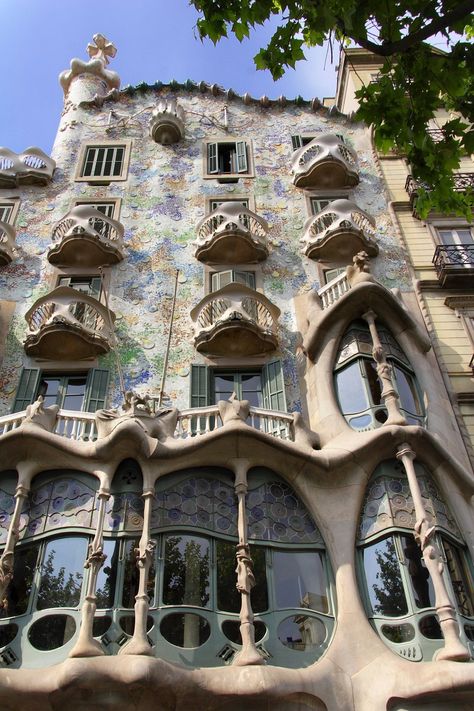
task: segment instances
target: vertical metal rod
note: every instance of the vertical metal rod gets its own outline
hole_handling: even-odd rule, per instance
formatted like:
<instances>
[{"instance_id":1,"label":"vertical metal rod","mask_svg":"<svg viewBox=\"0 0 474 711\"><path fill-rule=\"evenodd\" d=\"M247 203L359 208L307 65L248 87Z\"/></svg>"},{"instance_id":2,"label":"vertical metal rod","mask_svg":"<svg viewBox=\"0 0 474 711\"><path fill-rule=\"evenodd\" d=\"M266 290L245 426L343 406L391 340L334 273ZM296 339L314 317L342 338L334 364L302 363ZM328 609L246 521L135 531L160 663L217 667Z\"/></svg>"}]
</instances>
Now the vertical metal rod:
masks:
<instances>
[{"instance_id":1,"label":"vertical metal rod","mask_svg":"<svg viewBox=\"0 0 474 711\"><path fill-rule=\"evenodd\" d=\"M110 331L113 336L113 350L116 360L116 364L119 377L121 391L125 402L126 393L122 369L118 352L118 340L116 336L114 326L112 322L108 300L108 295L105 286L104 275L104 271L102 267L98 267L101 278L101 288L104 294L105 303L108 317Z\"/></svg>"},{"instance_id":2,"label":"vertical metal rod","mask_svg":"<svg viewBox=\"0 0 474 711\"><path fill-rule=\"evenodd\" d=\"M161 382L158 405L161 408L163 396L168 364L169 354L171 342L173 326L177 292L179 272L179 269L176 269L175 282L173 299L172 308L168 332L168 337L163 368L162 378Z\"/></svg>"}]
</instances>

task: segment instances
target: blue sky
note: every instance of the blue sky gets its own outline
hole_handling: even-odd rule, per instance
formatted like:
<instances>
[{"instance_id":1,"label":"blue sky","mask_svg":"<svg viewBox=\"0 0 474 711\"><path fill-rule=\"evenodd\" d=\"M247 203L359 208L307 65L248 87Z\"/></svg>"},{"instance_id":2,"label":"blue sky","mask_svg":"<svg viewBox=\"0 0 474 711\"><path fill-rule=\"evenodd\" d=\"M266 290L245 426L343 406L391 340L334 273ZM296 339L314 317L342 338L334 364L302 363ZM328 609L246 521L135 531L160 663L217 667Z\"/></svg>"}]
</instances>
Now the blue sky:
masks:
<instances>
[{"instance_id":1,"label":"blue sky","mask_svg":"<svg viewBox=\"0 0 474 711\"><path fill-rule=\"evenodd\" d=\"M122 86L140 82L202 80L259 97L265 94L274 99L283 93L290 99L300 94L305 98L332 96L335 90L336 73L324 47L308 51L308 61L298 63L296 70L289 70L281 80L274 83L269 72L256 71L252 58L271 35L271 26L259 29L252 37L241 44L234 38L222 41L216 48L209 40L203 43L196 37L195 26L198 13L184 0L82 0L78 3L70 0L0 0L0 22L4 63L1 82L2 108L0 112L0 144L18 152L34 144L49 152L55 136L63 99L57 78L73 57L87 59L85 48L94 33L101 32L117 46L118 54L109 67L120 74Z\"/></svg>"}]
</instances>

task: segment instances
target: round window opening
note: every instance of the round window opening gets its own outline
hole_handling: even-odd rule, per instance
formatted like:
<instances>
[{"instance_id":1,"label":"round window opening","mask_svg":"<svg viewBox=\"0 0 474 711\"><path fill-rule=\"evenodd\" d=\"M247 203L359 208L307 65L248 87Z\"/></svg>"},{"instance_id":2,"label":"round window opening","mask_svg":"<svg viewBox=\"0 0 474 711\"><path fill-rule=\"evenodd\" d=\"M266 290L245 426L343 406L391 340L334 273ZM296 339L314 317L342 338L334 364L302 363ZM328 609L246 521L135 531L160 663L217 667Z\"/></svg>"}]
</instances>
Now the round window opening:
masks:
<instances>
[{"instance_id":1,"label":"round window opening","mask_svg":"<svg viewBox=\"0 0 474 711\"><path fill-rule=\"evenodd\" d=\"M326 628L323 622L317 618L306 614L302 614L287 618L279 624L277 634L280 641L286 647L295 651L310 651L318 647L325 641L327 634Z\"/></svg>"},{"instance_id":2,"label":"round window opening","mask_svg":"<svg viewBox=\"0 0 474 711\"><path fill-rule=\"evenodd\" d=\"M236 620L225 620L222 624L222 631L228 639L238 645L242 645L242 640L240 630L240 622ZM260 621L254 621L255 641L257 644L265 636L267 629L264 623Z\"/></svg>"},{"instance_id":3,"label":"round window opening","mask_svg":"<svg viewBox=\"0 0 474 711\"><path fill-rule=\"evenodd\" d=\"M33 623L28 632L28 638L32 646L41 651L49 651L60 647L66 644L73 637L76 630L76 623L73 617L69 615L47 615Z\"/></svg>"},{"instance_id":4,"label":"round window opening","mask_svg":"<svg viewBox=\"0 0 474 711\"><path fill-rule=\"evenodd\" d=\"M162 621L160 625L160 631L162 635L167 641L176 646L183 648L194 648L202 645L206 642L210 635L210 627L206 619L199 615L192 613L173 613L166 616Z\"/></svg>"}]
</instances>

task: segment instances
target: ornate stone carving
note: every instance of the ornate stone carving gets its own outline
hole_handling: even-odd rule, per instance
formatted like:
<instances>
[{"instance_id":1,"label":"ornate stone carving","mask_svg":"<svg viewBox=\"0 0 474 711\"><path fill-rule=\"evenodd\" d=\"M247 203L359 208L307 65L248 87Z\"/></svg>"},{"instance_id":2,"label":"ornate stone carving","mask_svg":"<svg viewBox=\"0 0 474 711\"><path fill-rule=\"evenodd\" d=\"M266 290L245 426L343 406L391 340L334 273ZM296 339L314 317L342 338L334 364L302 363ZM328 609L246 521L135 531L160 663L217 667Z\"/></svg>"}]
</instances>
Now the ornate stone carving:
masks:
<instances>
[{"instance_id":1,"label":"ornate stone carving","mask_svg":"<svg viewBox=\"0 0 474 711\"><path fill-rule=\"evenodd\" d=\"M39 148L33 146L18 154L4 147L0 147L0 188L13 188L28 184L39 185L47 185L51 180L57 163Z\"/></svg>"},{"instance_id":2,"label":"ornate stone carving","mask_svg":"<svg viewBox=\"0 0 474 711\"><path fill-rule=\"evenodd\" d=\"M109 62L109 57L114 57L117 51L114 45L101 34L94 34L93 39L94 44L87 45L87 52L91 58L88 63L76 58L71 61L69 70L63 71L59 76L59 81L65 96L69 98L73 104L78 104L82 101L90 101L97 97L103 97L114 90L118 90L120 86L120 78L118 74L105 68Z\"/></svg>"},{"instance_id":3,"label":"ornate stone carving","mask_svg":"<svg viewBox=\"0 0 474 711\"><path fill-rule=\"evenodd\" d=\"M293 415L293 424L294 442L300 446L312 449L320 449L320 438L318 434L310 429L303 417L300 413L296 412Z\"/></svg>"},{"instance_id":4,"label":"ornate stone carving","mask_svg":"<svg viewBox=\"0 0 474 711\"><path fill-rule=\"evenodd\" d=\"M149 126L150 134L153 140L162 145L168 145L178 142L184 138L184 111L177 101L170 99L162 99L152 113Z\"/></svg>"},{"instance_id":5,"label":"ornate stone carving","mask_svg":"<svg viewBox=\"0 0 474 711\"><path fill-rule=\"evenodd\" d=\"M237 399L235 392L234 391L228 401L221 400L217 403L222 421L224 425L238 421L245 422L249 416L250 408L250 403L246 400L241 401Z\"/></svg>"},{"instance_id":6,"label":"ornate stone carving","mask_svg":"<svg viewBox=\"0 0 474 711\"><path fill-rule=\"evenodd\" d=\"M359 251L353 258L353 264L347 267L346 272L347 279L351 287L352 287L361 282L376 282L375 278L370 274L370 268L369 255L364 251Z\"/></svg>"},{"instance_id":7,"label":"ornate stone carving","mask_svg":"<svg viewBox=\"0 0 474 711\"><path fill-rule=\"evenodd\" d=\"M179 412L176 408L164 408L154 411L153 406L153 399L147 394L141 395L129 390L125 395L125 399L120 409L98 410L95 414L96 425L99 439L109 436L118 426L132 420L145 431L148 436L163 441L174 436L176 428Z\"/></svg>"},{"instance_id":8,"label":"ornate stone carving","mask_svg":"<svg viewBox=\"0 0 474 711\"><path fill-rule=\"evenodd\" d=\"M40 395L35 402L27 406L26 411L26 416L22 422L22 426L26 424L30 424L35 425L49 432L53 432L56 424L59 407L58 405L52 405L48 407L43 406L44 399L42 395Z\"/></svg>"}]
</instances>

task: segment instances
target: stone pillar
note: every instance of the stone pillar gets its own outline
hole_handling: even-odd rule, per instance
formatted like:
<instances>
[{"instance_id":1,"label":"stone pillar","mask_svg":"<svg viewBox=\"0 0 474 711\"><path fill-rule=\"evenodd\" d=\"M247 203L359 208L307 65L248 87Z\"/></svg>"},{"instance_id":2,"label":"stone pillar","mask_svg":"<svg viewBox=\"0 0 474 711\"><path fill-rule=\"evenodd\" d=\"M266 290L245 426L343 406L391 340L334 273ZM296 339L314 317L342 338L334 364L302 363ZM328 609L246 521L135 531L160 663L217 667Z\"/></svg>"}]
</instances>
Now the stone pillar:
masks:
<instances>
[{"instance_id":1,"label":"stone pillar","mask_svg":"<svg viewBox=\"0 0 474 711\"><path fill-rule=\"evenodd\" d=\"M247 481L248 461L244 459L235 459L232 463L235 475L235 490L238 501L238 533L239 541L236 547L237 569L236 567L237 579L236 586L241 595L240 628L242 640L242 651L234 659L233 664L238 666L251 665L261 665L266 663L258 651L255 644L254 618L250 598L251 589L255 586L255 580L253 572L253 562L250 555L248 539L246 508L246 496L248 488Z\"/></svg>"},{"instance_id":2,"label":"stone pillar","mask_svg":"<svg viewBox=\"0 0 474 711\"><path fill-rule=\"evenodd\" d=\"M15 497L15 505L13 514L10 523L4 550L0 558L0 603L3 604L8 587L13 578L14 564L14 549L18 539L19 531L20 514L24 503L28 497L29 491L29 487L19 483L16 488Z\"/></svg>"},{"instance_id":3,"label":"stone pillar","mask_svg":"<svg viewBox=\"0 0 474 711\"><path fill-rule=\"evenodd\" d=\"M81 611L81 625L78 639L70 653L69 657L87 657L104 655L105 653L100 643L93 638L93 623L96 610L96 590L98 574L106 559L103 549L103 530L106 504L110 497L110 492L101 488L98 494L99 502L98 519L96 531L93 541L89 546L87 559L84 567L89 570L86 594Z\"/></svg>"},{"instance_id":4,"label":"stone pillar","mask_svg":"<svg viewBox=\"0 0 474 711\"><path fill-rule=\"evenodd\" d=\"M139 586L135 601L135 623L133 637L119 650L119 654L153 656L153 650L147 638L147 620L149 608L149 601L147 591L147 583L151 564L155 548L155 542L150 539L150 531L151 509L154 496L154 488L149 488L143 490L144 506L144 514L143 529L139 544L135 551L139 573Z\"/></svg>"},{"instance_id":5,"label":"stone pillar","mask_svg":"<svg viewBox=\"0 0 474 711\"><path fill-rule=\"evenodd\" d=\"M388 413L388 417L384 425L407 425L406 421L399 407L399 397L393 384L392 375L392 368L386 359L386 355L380 340L375 323L376 316L373 311L369 311L361 316L367 323L371 334L373 346L372 353L373 357L377 364L376 369L379 377L382 383L382 391L381 396Z\"/></svg>"},{"instance_id":6,"label":"stone pillar","mask_svg":"<svg viewBox=\"0 0 474 711\"><path fill-rule=\"evenodd\" d=\"M470 653L462 643L459 636L459 627L455 607L451 601L443 577L444 561L435 539L435 527L429 525L424 504L414 466L415 455L408 444L402 444L397 450L397 457L404 465L415 510L416 520L414 531L414 537L421 549L424 561L432 581L435 595L435 607L445 642L444 647L437 652L435 660L470 661Z\"/></svg>"}]
</instances>

